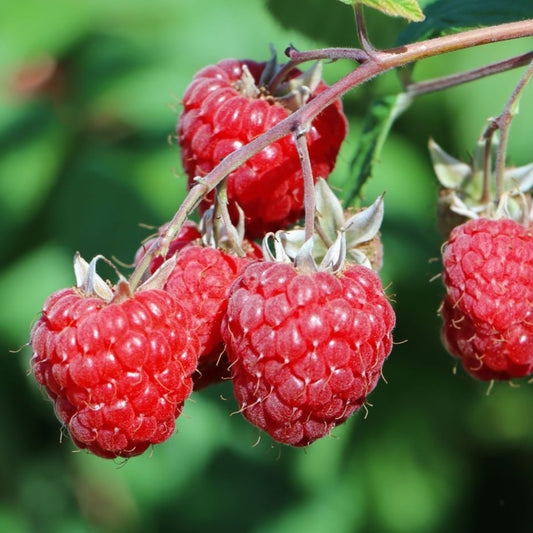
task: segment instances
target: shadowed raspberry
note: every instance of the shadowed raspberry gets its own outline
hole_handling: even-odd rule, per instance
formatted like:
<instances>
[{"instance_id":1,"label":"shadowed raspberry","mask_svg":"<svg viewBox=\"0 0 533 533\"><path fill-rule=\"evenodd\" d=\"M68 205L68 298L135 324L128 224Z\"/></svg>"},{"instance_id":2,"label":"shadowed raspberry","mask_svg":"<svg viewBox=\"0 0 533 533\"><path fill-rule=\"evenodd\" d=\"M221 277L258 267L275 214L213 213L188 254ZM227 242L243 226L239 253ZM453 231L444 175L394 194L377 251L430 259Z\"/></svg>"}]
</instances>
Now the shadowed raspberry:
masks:
<instances>
[{"instance_id":1,"label":"shadowed raspberry","mask_svg":"<svg viewBox=\"0 0 533 533\"><path fill-rule=\"evenodd\" d=\"M287 117L291 112L262 87L252 96L240 92L239 88L245 64L257 84L267 63L227 59L203 69L194 76L182 99L183 107L177 128L183 166L192 186L195 177L206 175L227 155L251 141ZM300 162L292 138L287 136L266 147L230 174L227 183L227 193L231 208L233 203L237 203L245 213L247 235L252 238L262 236L268 231L280 229L299 219L303 213L303 182ZM327 178L334 167L338 151L347 131L347 122L342 112L340 101L336 101L319 114L312 123L306 135L314 177ZM311 98L325 89L326 85L321 81Z\"/></svg>"},{"instance_id":2,"label":"shadowed raspberry","mask_svg":"<svg viewBox=\"0 0 533 533\"><path fill-rule=\"evenodd\" d=\"M505 219L495 220L480 218L466 222L453 230L443 253L443 279L447 293L441 311L444 322L441 332L444 345L451 354L459 358L467 371L480 380L506 380L531 374L533 370L533 260L533 235L530 229L512 220Z\"/></svg>"},{"instance_id":3,"label":"shadowed raspberry","mask_svg":"<svg viewBox=\"0 0 533 533\"><path fill-rule=\"evenodd\" d=\"M165 290L177 298L192 317L192 328L199 340L200 346L197 372L194 376L194 388L197 390L229 376L228 365L220 329L222 319L226 311L230 286L243 268L247 264L260 253L259 248L250 246L250 255L242 258L214 248L197 246L190 246L179 253L176 257L176 264L165 285Z\"/></svg>"},{"instance_id":4,"label":"shadowed raspberry","mask_svg":"<svg viewBox=\"0 0 533 533\"><path fill-rule=\"evenodd\" d=\"M305 446L330 432L333 427L343 422L362 406L367 396L374 388L381 374L382 366L392 347L391 332L395 322L394 313L383 291L379 277L368 268L358 265L348 267L342 274L336 275L327 272L299 273L292 265L270 262L258 262L247 266L233 286L222 330L230 361L235 395L244 416L253 424L266 431L277 441L294 446Z\"/></svg>"},{"instance_id":5,"label":"shadowed raspberry","mask_svg":"<svg viewBox=\"0 0 533 533\"><path fill-rule=\"evenodd\" d=\"M151 444L159 443L169 438L174 431L175 421L192 389L191 376L197 365L197 340L189 330L189 319L187 314L174 298L162 290L144 290L121 302L108 304L98 297L86 297L76 288L62 289L51 295L44 304L41 317L32 329L30 343L33 349L32 367L36 380L43 385L54 403L57 417L67 428L75 444L105 458L128 457L141 454Z\"/></svg>"}]
</instances>

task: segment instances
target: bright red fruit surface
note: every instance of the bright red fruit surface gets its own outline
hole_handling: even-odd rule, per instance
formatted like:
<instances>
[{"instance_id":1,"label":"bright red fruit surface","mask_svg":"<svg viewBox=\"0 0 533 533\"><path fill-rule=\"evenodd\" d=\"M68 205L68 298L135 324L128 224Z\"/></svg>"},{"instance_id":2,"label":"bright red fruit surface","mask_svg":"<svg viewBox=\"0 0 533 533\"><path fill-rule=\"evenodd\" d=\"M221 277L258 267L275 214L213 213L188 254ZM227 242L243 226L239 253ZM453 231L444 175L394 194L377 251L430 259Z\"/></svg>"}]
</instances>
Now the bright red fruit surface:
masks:
<instances>
[{"instance_id":1,"label":"bright red fruit surface","mask_svg":"<svg viewBox=\"0 0 533 533\"><path fill-rule=\"evenodd\" d=\"M453 229L443 254L443 279L447 293L442 306L443 327L441 332L443 341L449 352L460 359L465 369L476 378L483 380L506 380L531 374L533 369L533 235L530 229L514 221L506 219L494 220L481 218L469 221Z\"/></svg>"},{"instance_id":2,"label":"bright red fruit surface","mask_svg":"<svg viewBox=\"0 0 533 533\"><path fill-rule=\"evenodd\" d=\"M178 122L177 130L183 166L192 186L195 176L204 176L226 156L254 139L288 116L291 112L263 90L257 97L249 97L239 92L237 85L243 73L243 65L247 66L257 85L266 64L228 59L203 69L195 75L183 97L183 109ZM245 212L247 235L252 238L260 237L267 232L280 229L299 219L303 213L303 183L300 162L290 135L265 148L231 173L228 178L227 189L230 207L236 202ZM317 116L306 135L314 177L327 178L334 167L340 146L347 133L347 122L343 114L340 101L336 101ZM314 94L322 92L327 86L321 81Z\"/></svg>"},{"instance_id":3,"label":"bright red fruit surface","mask_svg":"<svg viewBox=\"0 0 533 533\"><path fill-rule=\"evenodd\" d=\"M192 328L200 343L198 371L194 376L194 388L198 389L229 376L227 359L224 353L224 346L220 330L222 319L226 311L230 286L243 268L258 254L258 249L250 246L250 256L242 258L211 247L191 246L178 253L176 264L165 285L165 290L176 297L192 316Z\"/></svg>"},{"instance_id":4,"label":"bright red fruit surface","mask_svg":"<svg viewBox=\"0 0 533 533\"><path fill-rule=\"evenodd\" d=\"M120 303L108 304L96 297L85 297L76 289L69 288L54 293L45 302L41 317L32 329L30 341L33 350L32 367L36 380L43 385L54 403L56 415L68 430L75 444L81 448L86 448L98 456L109 458L135 456L146 450L149 445L159 443L169 438L174 431L175 421L192 389L192 374L196 368L197 354L197 339L189 332L188 315L167 292L159 290L140 291Z\"/></svg>"},{"instance_id":5,"label":"bright red fruit surface","mask_svg":"<svg viewBox=\"0 0 533 533\"><path fill-rule=\"evenodd\" d=\"M325 435L359 409L380 378L382 366L392 347L392 331L395 321L395 315L383 291L380 278L367 267L351 266L338 276L325 272L301 275L292 265L268 262L258 262L247 266L232 288L226 317L222 329L230 360L235 395L243 415L253 424L267 432L277 441L294 446L304 446Z\"/></svg>"}]
</instances>

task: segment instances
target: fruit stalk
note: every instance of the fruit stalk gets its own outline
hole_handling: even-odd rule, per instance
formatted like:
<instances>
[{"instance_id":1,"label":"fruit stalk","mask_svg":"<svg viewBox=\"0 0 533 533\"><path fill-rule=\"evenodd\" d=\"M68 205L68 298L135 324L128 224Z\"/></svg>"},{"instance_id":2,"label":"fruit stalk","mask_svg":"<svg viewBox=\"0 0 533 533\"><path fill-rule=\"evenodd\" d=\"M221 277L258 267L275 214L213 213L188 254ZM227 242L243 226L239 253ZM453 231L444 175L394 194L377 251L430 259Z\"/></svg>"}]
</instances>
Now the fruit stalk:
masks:
<instances>
[{"instance_id":1,"label":"fruit stalk","mask_svg":"<svg viewBox=\"0 0 533 533\"><path fill-rule=\"evenodd\" d=\"M365 20L364 19L363 5L360 3L354 3L353 6L356 23L357 33L360 43L364 51L371 57L374 55L375 49L371 43L368 37Z\"/></svg>"},{"instance_id":2,"label":"fruit stalk","mask_svg":"<svg viewBox=\"0 0 533 533\"><path fill-rule=\"evenodd\" d=\"M362 63L368 60L369 56L364 50L357 48L352 48L332 47L306 51L299 51L291 45L285 50L285 54L291 59L284 65L283 65L268 85L269 92L274 92L276 88L283 80L289 72L302 63L310 61L327 60L332 62L341 59L352 60L358 63Z\"/></svg>"},{"instance_id":3,"label":"fruit stalk","mask_svg":"<svg viewBox=\"0 0 533 533\"><path fill-rule=\"evenodd\" d=\"M528 52L516 56L481 67L474 69L451 75L433 79L407 85L406 91L409 96L414 97L446 89L497 74L528 65L533 59L533 52Z\"/></svg>"},{"instance_id":4,"label":"fruit stalk","mask_svg":"<svg viewBox=\"0 0 533 533\"><path fill-rule=\"evenodd\" d=\"M309 240L313 235L314 231L315 201L315 188L310 158L306 140L305 131L301 132L295 132L293 138L298 153L301 166L304 184L304 199L305 221L304 225L305 231L305 241Z\"/></svg>"},{"instance_id":5,"label":"fruit stalk","mask_svg":"<svg viewBox=\"0 0 533 533\"><path fill-rule=\"evenodd\" d=\"M505 167L505 158L507 150L510 126L512 120L517 113L518 102L525 88L533 75L533 61L518 83L505 106L504 111L494 120L500 132L500 141L496 157L495 167L496 185L496 196L495 200L497 204L501 197L502 189L502 185Z\"/></svg>"},{"instance_id":6,"label":"fruit stalk","mask_svg":"<svg viewBox=\"0 0 533 533\"><path fill-rule=\"evenodd\" d=\"M144 273L149 272L150 264L157 255L165 256L169 246L172 241L177 235L190 214L207 194L216 187L217 184L222 181L225 176L223 174L211 187L202 180L198 180L198 184L191 189L170 222L165 233L153 242L131 275L129 281L133 292L143 279Z\"/></svg>"},{"instance_id":7,"label":"fruit stalk","mask_svg":"<svg viewBox=\"0 0 533 533\"><path fill-rule=\"evenodd\" d=\"M254 155L274 142L289 134L301 130L304 125L311 123L319 113L348 91L387 71L416 61L450 52L491 43L526 37L533 36L533 19L486 27L422 41L383 51L376 50L363 63L269 130L227 156L210 172L205 176L197 179L198 184L191 189L170 223L164 235L152 245L133 273L130 282L134 288L141 280L153 257L165 249L179 231L184 222L206 194L212 190L229 174ZM342 53L337 49L330 53L324 53L324 58L335 59L361 57L361 51L348 50ZM291 61L298 61L298 52L291 48L288 55Z\"/></svg>"},{"instance_id":8,"label":"fruit stalk","mask_svg":"<svg viewBox=\"0 0 533 533\"><path fill-rule=\"evenodd\" d=\"M492 135L488 136L487 137L484 132L483 137L485 137L485 142L483 160L483 185L481 199L480 197L480 202L486 204L490 202L491 191L492 161Z\"/></svg>"}]
</instances>

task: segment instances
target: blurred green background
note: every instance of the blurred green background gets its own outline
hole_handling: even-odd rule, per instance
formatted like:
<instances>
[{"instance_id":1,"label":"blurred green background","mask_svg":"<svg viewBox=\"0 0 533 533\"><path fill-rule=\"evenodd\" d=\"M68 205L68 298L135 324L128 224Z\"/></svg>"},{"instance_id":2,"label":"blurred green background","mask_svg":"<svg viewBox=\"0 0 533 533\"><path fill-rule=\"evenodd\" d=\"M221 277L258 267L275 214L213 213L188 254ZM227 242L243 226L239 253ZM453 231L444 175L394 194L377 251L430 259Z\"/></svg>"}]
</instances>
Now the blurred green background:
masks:
<instances>
[{"instance_id":1,"label":"blurred green background","mask_svg":"<svg viewBox=\"0 0 533 533\"><path fill-rule=\"evenodd\" d=\"M256 447L257 432L234 411L231 388L227 383L195 394L177 424L177 435L151 452L122 464L76 452L61 431L50 404L28 373L31 350L25 344L45 297L53 291L73 284L72 257L78 249L86 259L100 253L130 264L140 241L151 232L139 224L158 226L171 217L183 197L185 180L180 169L178 149L172 139L181 95L197 69L226 57L268 59L270 42L281 52L291 42L299 49L357 45L350 8L332 0L215 1L211 0L86 0L3 0L0 6L0 298L0 523L2 533L154 532L355 533L413 533L495 531L530 532L533 495L533 390L523 382L518 388L500 383L487 395L487 384L475 382L458 369L440 345L437 309L443 292L438 279L440 238L435 229L436 188L426 147L430 135L455 156L467 160L487 117L499 114L521 73L517 71L422 98L397 122L365 192L367 202L386 189L384 282L394 297L398 319L395 348L384 368L385 378L371 396L368 417L362 412L305 451L275 445L264 435ZM397 76L391 73L348 94L343 102L350 119L350 132L331 180L339 187L351 185L349 168L366 109L373 98L398 91ZM530 40L495 45L429 60L417 66L414 77L424 80L531 50ZM518 166L532 160L533 88L528 89L511 132L509 159ZM369 13L369 33L378 46L392 46L404 23ZM325 64L325 77L331 82L350 70L351 64Z\"/></svg>"}]
</instances>

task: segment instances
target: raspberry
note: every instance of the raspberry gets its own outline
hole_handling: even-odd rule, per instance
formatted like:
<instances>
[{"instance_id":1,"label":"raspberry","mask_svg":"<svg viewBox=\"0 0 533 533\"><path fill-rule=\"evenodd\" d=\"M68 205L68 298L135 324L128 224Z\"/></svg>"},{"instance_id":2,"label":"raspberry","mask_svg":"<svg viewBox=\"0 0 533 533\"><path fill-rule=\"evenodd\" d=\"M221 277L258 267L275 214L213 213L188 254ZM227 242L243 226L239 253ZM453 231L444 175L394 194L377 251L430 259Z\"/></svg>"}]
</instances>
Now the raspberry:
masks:
<instances>
[{"instance_id":1,"label":"raspberry","mask_svg":"<svg viewBox=\"0 0 533 533\"><path fill-rule=\"evenodd\" d=\"M258 85L267 64L231 59L226 59L215 65L207 66L195 75L183 97L183 110L179 118L177 129L183 166L189 181L189 185L194 185L194 177L206 175L227 155L249 142L290 115L291 111L275 98L263 86L251 95L243 89L243 73L247 68ZM282 228L299 219L303 213L303 182L300 162L291 137L287 136L268 146L231 173L227 182L227 192L230 205L237 203L245 213L247 235L251 238L259 237L270 231ZM347 122L343 114L340 101L336 101L317 116L306 134L314 177L327 177L333 170L340 146L347 133ZM311 98L325 89L326 85L320 82ZM296 76L299 72L294 70L292 76Z\"/></svg>"},{"instance_id":2,"label":"raspberry","mask_svg":"<svg viewBox=\"0 0 533 533\"><path fill-rule=\"evenodd\" d=\"M227 311L222 330L230 362L235 395L244 418L268 433L277 441L294 446L305 446L325 435L359 409L380 378L382 366L392 347L392 331L395 321L394 313L383 291L379 277L368 268L360 265L349 266L339 276L328 272L300 273L293 265L271 262L256 262L246 267L232 287Z\"/></svg>"},{"instance_id":3,"label":"raspberry","mask_svg":"<svg viewBox=\"0 0 533 533\"><path fill-rule=\"evenodd\" d=\"M506 380L531 374L533 370L533 260L533 235L530 229L512 220L479 218L466 222L453 230L443 252L443 279L447 294L443 302L441 313L444 321L441 332L444 345L451 354L460 359L465 370L480 380Z\"/></svg>"},{"instance_id":4,"label":"raspberry","mask_svg":"<svg viewBox=\"0 0 533 533\"><path fill-rule=\"evenodd\" d=\"M250 247L250 256L242 258L214 248L197 246L190 246L180 252L176 258L176 264L169 276L164 289L176 297L192 317L192 328L199 340L200 344L198 366L198 373L194 375L194 388L197 390L228 376L228 365L224 353L224 346L220 331L221 322L226 310L230 286L245 265L258 256L258 248Z\"/></svg>"},{"instance_id":5,"label":"raspberry","mask_svg":"<svg viewBox=\"0 0 533 533\"><path fill-rule=\"evenodd\" d=\"M195 369L197 358L197 340L189 330L188 315L172 296L159 289L137 291L134 295L116 303L108 303L98 296L86 296L78 287L61 290L51 295L44 304L41 317L32 329L30 343L33 349L32 368L36 379L44 388L53 401L58 419L67 427L73 441L76 445L104 458L129 457L141 454L152 444L160 443L170 437L175 427L175 421L192 389L191 376Z\"/></svg>"}]
</instances>

